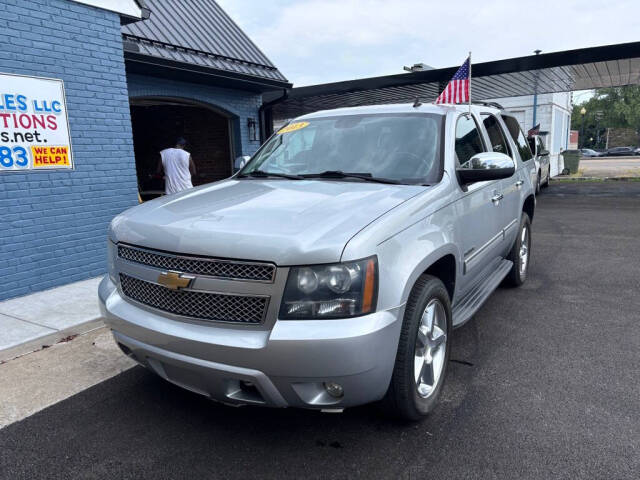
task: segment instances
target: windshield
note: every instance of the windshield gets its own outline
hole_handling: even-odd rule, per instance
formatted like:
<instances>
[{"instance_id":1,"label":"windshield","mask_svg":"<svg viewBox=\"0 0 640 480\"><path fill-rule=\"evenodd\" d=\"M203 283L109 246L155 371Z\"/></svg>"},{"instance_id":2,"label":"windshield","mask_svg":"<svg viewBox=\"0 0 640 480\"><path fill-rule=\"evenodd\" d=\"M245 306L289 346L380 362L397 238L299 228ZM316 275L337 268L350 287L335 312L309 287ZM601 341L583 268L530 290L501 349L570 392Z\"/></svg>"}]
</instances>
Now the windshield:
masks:
<instances>
[{"instance_id":1,"label":"windshield","mask_svg":"<svg viewBox=\"0 0 640 480\"><path fill-rule=\"evenodd\" d=\"M439 114L372 114L315 118L304 121L295 121L282 128L269 140L240 172L240 176L249 175L253 172L303 176L334 172L349 173L392 180L401 183L417 184L434 183L440 179L442 167L441 154L441 133L444 116ZM333 177L353 181L354 177Z\"/></svg>"}]
</instances>

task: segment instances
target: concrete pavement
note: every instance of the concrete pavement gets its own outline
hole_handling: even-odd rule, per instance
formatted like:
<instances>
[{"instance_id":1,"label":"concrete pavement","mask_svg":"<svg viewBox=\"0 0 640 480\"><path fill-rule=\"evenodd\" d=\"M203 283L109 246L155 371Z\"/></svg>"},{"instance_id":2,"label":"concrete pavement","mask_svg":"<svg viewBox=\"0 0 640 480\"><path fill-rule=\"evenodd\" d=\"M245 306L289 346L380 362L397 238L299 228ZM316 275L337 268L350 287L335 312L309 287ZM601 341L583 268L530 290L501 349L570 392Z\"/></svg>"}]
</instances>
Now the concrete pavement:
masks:
<instances>
[{"instance_id":1,"label":"concrete pavement","mask_svg":"<svg viewBox=\"0 0 640 480\"><path fill-rule=\"evenodd\" d=\"M17 421L103 381L132 367L135 363L120 352L107 328L102 327L68 341L54 344L50 347L12 360L0 365L0 428Z\"/></svg>"},{"instance_id":2,"label":"concrete pavement","mask_svg":"<svg viewBox=\"0 0 640 480\"><path fill-rule=\"evenodd\" d=\"M580 160L579 171L580 176L601 178L612 177L640 177L640 157L605 157L603 158L583 158Z\"/></svg>"},{"instance_id":3,"label":"concrete pavement","mask_svg":"<svg viewBox=\"0 0 640 480\"><path fill-rule=\"evenodd\" d=\"M5 361L20 355L37 350L44 345L49 345L71 335L82 334L102 325L97 296L97 289L101 277L84 280L52 289L0 302L0 361Z\"/></svg>"}]
</instances>

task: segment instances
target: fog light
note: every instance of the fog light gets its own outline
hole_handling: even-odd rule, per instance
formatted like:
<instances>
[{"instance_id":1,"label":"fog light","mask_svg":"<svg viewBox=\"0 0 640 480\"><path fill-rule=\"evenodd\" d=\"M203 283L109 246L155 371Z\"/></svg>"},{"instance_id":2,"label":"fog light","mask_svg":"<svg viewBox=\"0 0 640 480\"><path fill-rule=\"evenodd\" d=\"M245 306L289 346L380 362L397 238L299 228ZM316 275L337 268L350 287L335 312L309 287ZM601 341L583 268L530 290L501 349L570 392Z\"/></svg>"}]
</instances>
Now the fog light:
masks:
<instances>
[{"instance_id":1,"label":"fog light","mask_svg":"<svg viewBox=\"0 0 640 480\"><path fill-rule=\"evenodd\" d=\"M324 385L323 383L325 389L329 395L335 398L340 398L344 395L344 391L342 386L340 384L333 382L324 382Z\"/></svg>"}]
</instances>

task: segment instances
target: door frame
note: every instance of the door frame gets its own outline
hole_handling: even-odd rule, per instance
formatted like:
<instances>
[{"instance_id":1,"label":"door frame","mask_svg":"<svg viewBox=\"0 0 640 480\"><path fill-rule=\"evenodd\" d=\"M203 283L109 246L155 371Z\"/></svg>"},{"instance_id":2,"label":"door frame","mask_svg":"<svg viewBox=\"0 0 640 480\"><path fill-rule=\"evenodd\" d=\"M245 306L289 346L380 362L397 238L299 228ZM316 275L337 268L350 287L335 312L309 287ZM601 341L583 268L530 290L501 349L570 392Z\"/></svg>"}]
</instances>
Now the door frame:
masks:
<instances>
[{"instance_id":1,"label":"door frame","mask_svg":"<svg viewBox=\"0 0 640 480\"><path fill-rule=\"evenodd\" d=\"M234 169L234 162L237 157L242 155L242 146L240 122L240 117L229 111L214 104L207 102L187 97L155 95L144 95L140 96L129 97L129 103L130 107L137 106L158 106L167 105L205 108L227 119L228 137L230 158L228 159L230 171L233 175Z\"/></svg>"}]
</instances>

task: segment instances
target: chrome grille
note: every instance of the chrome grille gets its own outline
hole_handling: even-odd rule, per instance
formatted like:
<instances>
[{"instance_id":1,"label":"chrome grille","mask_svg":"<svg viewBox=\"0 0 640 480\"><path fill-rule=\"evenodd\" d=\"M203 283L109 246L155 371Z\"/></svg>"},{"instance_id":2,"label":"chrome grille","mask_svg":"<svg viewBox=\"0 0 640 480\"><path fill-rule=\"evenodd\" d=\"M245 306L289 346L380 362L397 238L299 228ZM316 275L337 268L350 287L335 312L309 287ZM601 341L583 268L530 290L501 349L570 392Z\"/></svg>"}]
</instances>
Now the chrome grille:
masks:
<instances>
[{"instance_id":1,"label":"chrome grille","mask_svg":"<svg viewBox=\"0 0 640 480\"><path fill-rule=\"evenodd\" d=\"M268 306L268 297L212 293L186 290L172 290L163 286L142 280L121 273L119 274L122 291L124 295L136 301L160 310L179 315L204 320L256 324L261 324Z\"/></svg>"},{"instance_id":2,"label":"chrome grille","mask_svg":"<svg viewBox=\"0 0 640 480\"><path fill-rule=\"evenodd\" d=\"M118 245L118 256L123 259L132 262L175 271L221 278L273 282L275 271L275 266L271 264L245 262L184 256L143 249L122 245Z\"/></svg>"}]
</instances>

